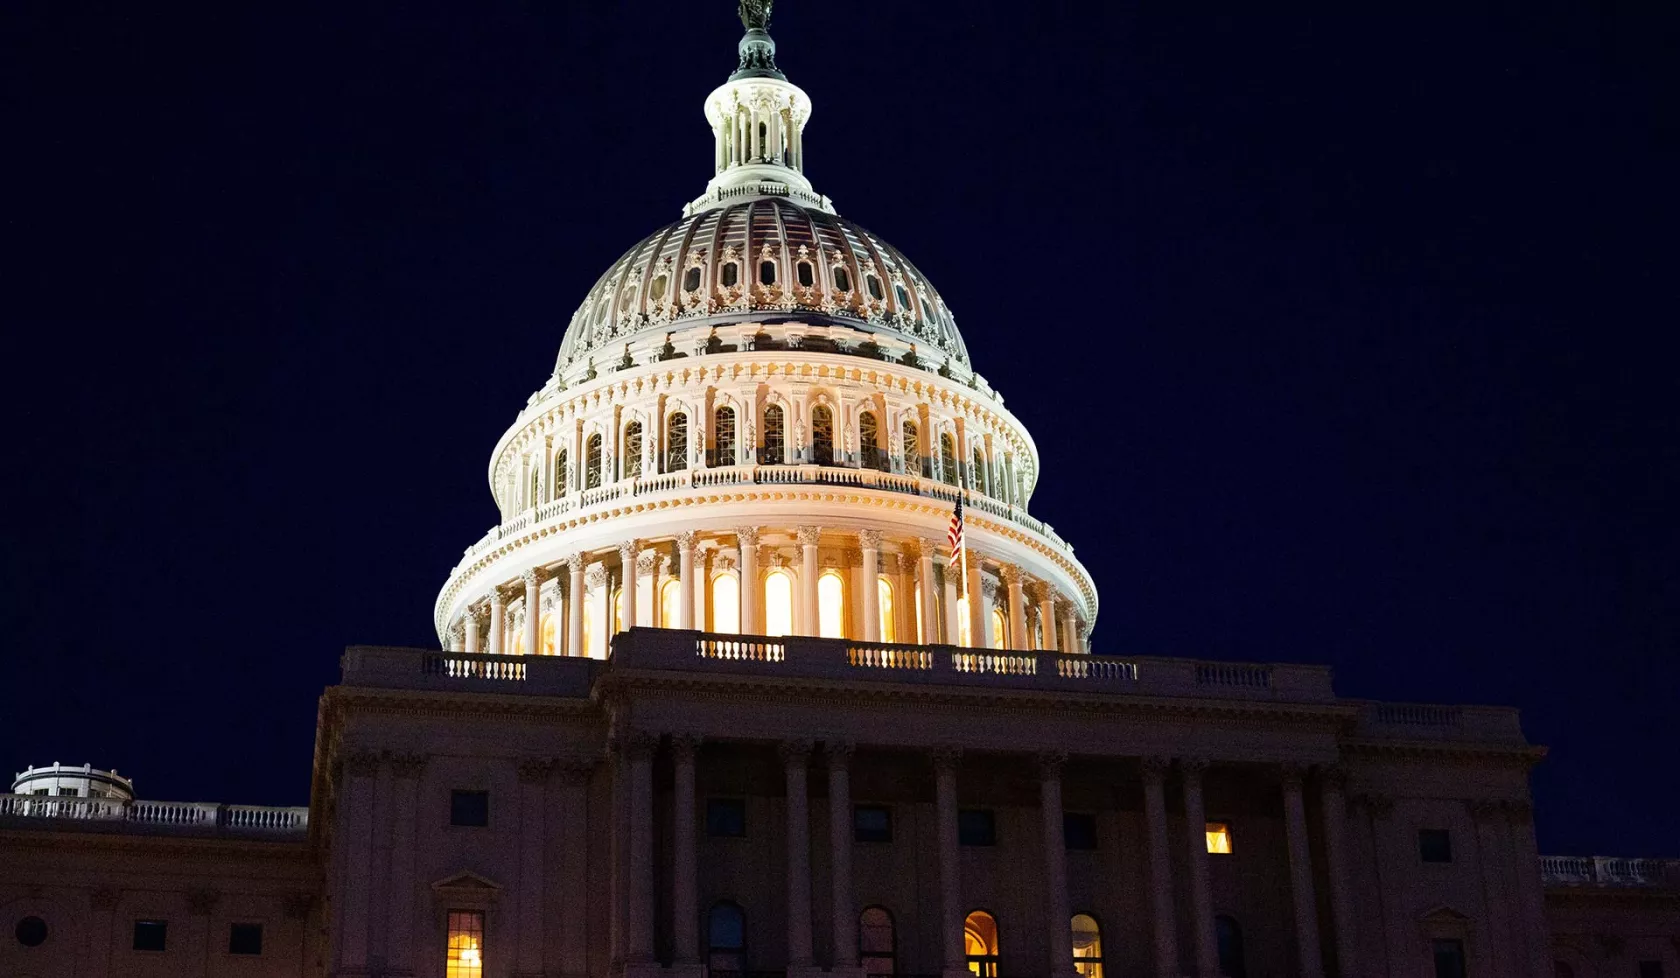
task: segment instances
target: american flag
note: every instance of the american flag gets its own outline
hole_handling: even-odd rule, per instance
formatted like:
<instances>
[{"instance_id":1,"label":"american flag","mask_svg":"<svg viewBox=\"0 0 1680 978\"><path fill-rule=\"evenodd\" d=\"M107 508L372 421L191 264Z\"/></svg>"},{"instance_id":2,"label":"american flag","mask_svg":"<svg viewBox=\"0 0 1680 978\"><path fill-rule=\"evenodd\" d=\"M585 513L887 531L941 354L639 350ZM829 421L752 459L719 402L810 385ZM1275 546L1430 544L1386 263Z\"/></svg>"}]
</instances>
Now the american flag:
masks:
<instances>
[{"instance_id":1,"label":"american flag","mask_svg":"<svg viewBox=\"0 0 1680 978\"><path fill-rule=\"evenodd\" d=\"M948 529L948 541L951 551L949 562L949 566L956 566L963 560L964 538L963 505L960 495L955 504L955 508Z\"/></svg>"}]
</instances>

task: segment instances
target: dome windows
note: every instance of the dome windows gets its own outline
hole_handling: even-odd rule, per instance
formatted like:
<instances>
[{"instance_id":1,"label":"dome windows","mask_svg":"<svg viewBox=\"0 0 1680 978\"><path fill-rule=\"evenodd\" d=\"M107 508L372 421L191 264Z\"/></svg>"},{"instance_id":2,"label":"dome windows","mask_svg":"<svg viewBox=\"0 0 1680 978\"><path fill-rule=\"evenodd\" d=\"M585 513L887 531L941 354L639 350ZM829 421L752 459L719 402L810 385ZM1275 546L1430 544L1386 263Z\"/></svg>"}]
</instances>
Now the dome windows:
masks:
<instances>
[{"instance_id":1,"label":"dome windows","mask_svg":"<svg viewBox=\"0 0 1680 978\"><path fill-rule=\"evenodd\" d=\"M941 434L940 445L941 477L946 484L957 486L959 482L957 468L955 442L954 436L949 433Z\"/></svg>"},{"instance_id":2,"label":"dome windows","mask_svg":"<svg viewBox=\"0 0 1680 978\"><path fill-rule=\"evenodd\" d=\"M802 260L796 264L796 279L800 287L808 289L813 287L815 283L815 274L814 267L811 262Z\"/></svg>"},{"instance_id":3,"label":"dome windows","mask_svg":"<svg viewBox=\"0 0 1680 978\"><path fill-rule=\"evenodd\" d=\"M553 474L553 485L552 498L558 499L566 496L568 488L567 472L568 468L568 451L562 447L555 455Z\"/></svg>"},{"instance_id":4,"label":"dome windows","mask_svg":"<svg viewBox=\"0 0 1680 978\"><path fill-rule=\"evenodd\" d=\"M623 438L622 463L622 478L633 478L639 475L642 467L643 453L643 429L640 421L631 421L625 426Z\"/></svg>"},{"instance_id":5,"label":"dome windows","mask_svg":"<svg viewBox=\"0 0 1680 978\"><path fill-rule=\"evenodd\" d=\"M908 315L913 314L913 308L909 292L907 288L901 283L895 284L895 292L900 313Z\"/></svg>"},{"instance_id":6,"label":"dome windows","mask_svg":"<svg viewBox=\"0 0 1680 978\"><path fill-rule=\"evenodd\" d=\"M666 295L669 283L669 276L663 272L655 277L650 286L649 291L650 298L655 304L663 301Z\"/></svg>"},{"instance_id":7,"label":"dome windows","mask_svg":"<svg viewBox=\"0 0 1680 978\"><path fill-rule=\"evenodd\" d=\"M848 293L852 291L852 280L850 270L843 264L836 264L831 269L834 287L839 292Z\"/></svg>"},{"instance_id":8,"label":"dome windows","mask_svg":"<svg viewBox=\"0 0 1680 978\"><path fill-rule=\"evenodd\" d=\"M885 293L881 280L874 274L868 274L866 277L866 288L869 295L876 301L883 301L885 297Z\"/></svg>"},{"instance_id":9,"label":"dome windows","mask_svg":"<svg viewBox=\"0 0 1680 978\"><path fill-rule=\"evenodd\" d=\"M683 281L683 290L686 292L696 292L701 288L702 268L698 265L693 265L686 270Z\"/></svg>"},{"instance_id":10,"label":"dome windows","mask_svg":"<svg viewBox=\"0 0 1680 978\"><path fill-rule=\"evenodd\" d=\"M844 638L844 584L840 573L835 570L828 570L819 577L817 586L818 608L818 635L824 638Z\"/></svg>"},{"instance_id":11,"label":"dome windows","mask_svg":"<svg viewBox=\"0 0 1680 978\"><path fill-rule=\"evenodd\" d=\"M777 278L777 268L774 260L761 260L759 264L759 283L764 286L775 286Z\"/></svg>"},{"instance_id":12,"label":"dome windows","mask_svg":"<svg viewBox=\"0 0 1680 978\"><path fill-rule=\"evenodd\" d=\"M832 464L834 460L834 431L832 411L825 405L819 405L812 409L812 461L816 464Z\"/></svg>"},{"instance_id":13,"label":"dome windows","mask_svg":"<svg viewBox=\"0 0 1680 978\"><path fill-rule=\"evenodd\" d=\"M714 440L714 452L712 464L720 466L732 466L736 464L736 435L735 412L732 408L725 406L715 409L713 430Z\"/></svg>"},{"instance_id":14,"label":"dome windows","mask_svg":"<svg viewBox=\"0 0 1680 978\"><path fill-rule=\"evenodd\" d=\"M727 288L735 288L740 284L742 276L742 265L741 260L733 247L726 249L720 273L720 280L722 285Z\"/></svg>"},{"instance_id":15,"label":"dome windows","mask_svg":"<svg viewBox=\"0 0 1680 978\"><path fill-rule=\"evenodd\" d=\"M782 464L786 463L785 444L785 417L783 409L780 405L772 404L765 407L763 420L764 434L764 442L761 461L766 464Z\"/></svg>"},{"instance_id":16,"label":"dome windows","mask_svg":"<svg viewBox=\"0 0 1680 978\"><path fill-rule=\"evenodd\" d=\"M598 433L590 436L586 443L586 470L585 485L586 489L599 487L602 482L602 436Z\"/></svg>"},{"instance_id":17,"label":"dome windows","mask_svg":"<svg viewBox=\"0 0 1680 978\"><path fill-rule=\"evenodd\" d=\"M686 470L688 461L688 420L686 414L679 411L670 415L667 424L667 443L665 472L673 472Z\"/></svg>"},{"instance_id":18,"label":"dome windows","mask_svg":"<svg viewBox=\"0 0 1680 978\"><path fill-rule=\"evenodd\" d=\"M880 431L876 416L872 411L863 411L859 417L859 430L860 462L864 468L884 469L887 461L887 455L879 445Z\"/></svg>"}]
</instances>

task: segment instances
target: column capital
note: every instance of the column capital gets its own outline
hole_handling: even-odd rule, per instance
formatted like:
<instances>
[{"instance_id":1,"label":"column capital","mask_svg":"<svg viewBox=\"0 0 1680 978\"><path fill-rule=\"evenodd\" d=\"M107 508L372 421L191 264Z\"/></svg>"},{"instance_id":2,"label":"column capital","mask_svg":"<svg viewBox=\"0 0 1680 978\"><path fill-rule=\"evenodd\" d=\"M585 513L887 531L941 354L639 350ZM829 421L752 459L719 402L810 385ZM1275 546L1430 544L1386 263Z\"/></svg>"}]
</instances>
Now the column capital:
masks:
<instances>
[{"instance_id":1,"label":"column capital","mask_svg":"<svg viewBox=\"0 0 1680 978\"><path fill-rule=\"evenodd\" d=\"M760 530L758 526L741 526L734 529L739 545L743 549L757 546Z\"/></svg>"},{"instance_id":2,"label":"column capital","mask_svg":"<svg viewBox=\"0 0 1680 978\"><path fill-rule=\"evenodd\" d=\"M963 753L961 747L953 745L947 745L934 748L928 753L936 772L954 772L960 764Z\"/></svg>"},{"instance_id":3,"label":"column capital","mask_svg":"<svg viewBox=\"0 0 1680 978\"><path fill-rule=\"evenodd\" d=\"M1026 600L1033 605L1041 604L1052 595L1052 592L1043 581L1029 579L1023 582L1023 589Z\"/></svg>"},{"instance_id":4,"label":"column capital","mask_svg":"<svg viewBox=\"0 0 1680 978\"><path fill-rule=\"evenodd\" d=\"M855 743L849 740L837 739L824 740L824 752L830 769L848 769L855 749Z\"/></svg>"},{"instance_id":5,"label":"column capital","mask_svg":"<svg viewBox=\"0 0 1680 978\"><path fill-rule=\"evenodd\" d=\"M493 586L489 591L487 597L488 602L493 606L498 605L502 605L506 603L506 598L500 586Z\"/></svg>"},{"instance_id":6,"label":"column capital","mask_svg":"<svg viewBox=\"0 0 1680 978\"><path fill-rule=\"evenodd\" d=\"M1011 564L1000 564L998 574L1004 584L1012 588L1020 586L1023 582L1023 576L1019 567Z\"/></svg>"},{"instance_id":7,"label":"column capital","mask_svg":"<svg viewBox=\"0 0 1680 978\"><path fill-rule=\"evenodd\" d=\"M1298 792L1303 788L1306 772L1306 766L1296 763L1285 763L1280 766L1280 780L1285 792L1291 791Z\"/></svg>"},{"instance_id":8,"label":"column capital","mask_svg":"<svg viewBox=\"0 0 1680 978\"><path fill-rule=\"evenodd\" d=\"M640 547L640 541L632 539L618 544L617 549L622 564L626 567L634 566Z\"/></svg>"},{"instance_id":9,"label":"column capital","mask_svg":"<svg viewBox=\"0 0 1680 978\"><path fill-rule=\"evenodd\" d=\"M672 753L676 760L690 762L694 759L704 739L701 735L697 734L687 733L683 734L673 734L671 738Z\"/></svg>"},{"instance_id":10,"label":"column capital","mask_svg":"<svg viewBox=\"0 0 1680 978\"><path fill-rule=\"evenodd\" d=\"M676 542L680 553L692 553L699 536L698 531L692 530L685 530L680 532L676 536Z\"/></svg>"},{"instance_id":11,"label":"column capital","mask_svg":"<svg viewBox=\"0 0 1680 978\"><path fill-rule=\"evenodd\" d=\"M569 572L574 576L582 574L587 563L585 555L581 553L576 553L564 558L564 562L568 568Z\"/></svg>"},{"instance_id":12,"label":"column capital","mask_svg":"<svg viewBox=\"0 0 1680 978\"><path fill-rule=\"evenodd\" d=\"M818 545L822 527L810 525L802 525L797 528L797 538L802 547L813 547Z\"/></svg>"},{"instance_id":13,"label":"column capital","mask_svg":"<svg viewBox=\"0 0 1680 978\"><path fill-rule=\"evenodd\" d=\"M1336 763L1320 767L1319 772L1322 789L1328 792L1341 792L1345 790L1348 779L1346 769Z\"/></svg>"},{"instance_id":14,"label":"column capital","mask_svg":"<svg viewBox=\"0 0 1680 978\"><path fill-rule=\"evenodd\" d=\"M1144 784L1163 784L1171 765L1171 759L1164 756L1152 755L1140 758L1140 763Z\"/></svg>"},{"instance_id":15,"label":"column capital","mask_svg":"<svg viewBox=\"0 0 1680 978\"><path fill-rule=\"evenodd\" d=\"M608 750L630 759L649 759L658 746L659 735L648 731L632 729L613 733L608 742Z\"/></svg>"},{"instance_id":16,"label":"column capital","mask_svg":"<svg viewBox=\"0 0 1680 978\"><path fill-rule=\"evenodd\" d=\"M585 582L589 588L599 588L605 585L607 580L606 568L600 564L591 564L586 571Z\"/></svg>"},{"instance_id":17,"label":"column capital","mask_svg":"<svg viewBox=\"0 0 1680 978\"><path fill-rule=\"evenodd\" d=\"M516 761L519 781L528 784L539 784L545 782L555 767L557 762L551 757L526 757Z\"/></svg>"},{"instance_id":18,"label":"column capital","mask_svg":"<svg viewBox=\"0 0 1680 978\"><path fill-rule=\"evenodd\" d=\"M881 534L878 530L866 529L858 532L858 542L861 549L879 551L882 538Z\"/></svg>"},{"instance_id":19,"label":"column capital","mask_svg":"<svg viewBox=\"0 0 1680 978\"><path fill-rule=\"evenodd\" d=\"M1041 780L1060 780L1062 769L1068 758L1066 751L1044 751L1035 754L1035 762L1038 768Z\"/></svg>"},{"instance_id":20,"label":"column capital","mask_svg":"<svg viewBox=\"0 0 1680 978\"><path fill-rule=\"evenodd\" d=\"M524 571L520 574L520 579L528 590L533 587L539 587L547 579L540 568L531 568Z\"/></svg>"},{"instance_id":21,"label":"column capital","mask_svg":"<svg viewBox=\"0 0 1680 978\"><path fill-rule=\"evenodd\" d=\"M654 571L661 556L657 552L650 550L640 552L636 559L636 568L639 573L648 574Z\"/></svg>"},{"instance_id":22,"label":"column capital","mask_svg":"<svg viewBox=\"0 0 1680 978\"><path fill-rule=\"evenodd\" d=\"M921 538L918 542L921 557L928 559L936 559L939 552L939 541L932 538Z\"/></svg>"},{"instance_id":23,"label":"column capital","mask_svg":"<svg viewBox=\"0 0 1680 978\"><path fill-rule=\"evenodd\" d=\"M1178 762L1181 773L1183 777L1200 779L1205 773L1211 762L1207 758L1199 756L1181 757Z\"/></svg>"},{"instance_id":24,"label":"column capital","mask_svg":"<svg viewBox=\"0 0 1680 978\"><path fill-rule=\"evenodd\" d=\"M425 766L427 759L427 754L416 752L387 752L385 756L392 769L394 776L405 779L417 778Z\"/></svg>"},{"instance_id":25,"label":"column capital","mask_svg":"<svg viewBox=\"0 0 1680 978\"><path fill-rule=\"evenodd\" d=\"M808 765L813 748L812 741L804 739L780 741L777 745L777 753L786 765L791 767Z\"/></svg>"}]
</instances>

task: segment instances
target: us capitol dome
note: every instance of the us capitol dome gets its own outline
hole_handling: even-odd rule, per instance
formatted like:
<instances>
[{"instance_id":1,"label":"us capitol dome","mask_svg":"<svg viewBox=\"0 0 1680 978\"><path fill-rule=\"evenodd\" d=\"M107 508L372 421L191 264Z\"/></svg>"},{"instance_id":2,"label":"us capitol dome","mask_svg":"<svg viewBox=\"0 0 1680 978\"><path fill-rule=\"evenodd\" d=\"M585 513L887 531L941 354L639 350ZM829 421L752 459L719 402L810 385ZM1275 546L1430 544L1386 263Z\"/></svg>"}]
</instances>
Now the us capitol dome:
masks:
<instances>
[{"instance_id":1,"label":"us capitol dome","mask_svg":"<svg viewBox=\"0 0 1680 978\"><path fill-rule=\"evenodd\" d=\"M739 67L704 103L714 142L713 178L675 222L646 236L613 262L573 313L551 374L498 441L487 475L501 518L451 571L434 607L438 635L450 651L607 657L613 634L641 625L747 635L812 635L872 643L1087 652L1098 601L1094 584L1068 543L1028 511L1041 472L1034 439L974 367L945 298L901 252L840 214L804 175L811 99L779 70L764 16L739 41ZM961 500L965 553L952 560L951 519ZM762 644L742 641L743 655L765 654Z\"/></svg>"}]
</instances>

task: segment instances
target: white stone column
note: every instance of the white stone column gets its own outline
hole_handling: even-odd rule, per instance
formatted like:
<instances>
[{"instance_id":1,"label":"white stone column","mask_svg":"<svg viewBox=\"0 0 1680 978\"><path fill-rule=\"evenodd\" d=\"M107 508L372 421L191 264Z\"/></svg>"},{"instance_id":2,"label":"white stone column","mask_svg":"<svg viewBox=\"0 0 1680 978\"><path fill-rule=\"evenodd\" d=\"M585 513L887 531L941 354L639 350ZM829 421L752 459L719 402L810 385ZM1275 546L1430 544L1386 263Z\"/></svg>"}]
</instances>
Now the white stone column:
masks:
<instances>
[{"instance_id":1,"label":"white stone column","mask_svg":"<svg viewBox=\"0 0 1680 978\"><path fill-rule=\"evenodd\" d=\"M1069 978L1075 974L1071 936L1071 915L1067 882L1061 771L1066 758L1064 754L1052 753L1039 756L1043 842L1045 853L1045 877L1050 957L1046 974L1058 978Z\"/></svg>"},{"instance_id":2,"label":"white stone column","mask_svg":"<svg viewBox=\"0 0 1680 978\"><path fill-rule=\"evenodd\" d=\"M673 761L673 871L672 929L675 947L675 966L699 966L696 836L696 756L701 738L690 734L672 737Z\"/></svg>"},{"instance_id":3,"label":"white stone column","mask_svg":"<svg viewBox=\"0 0 1680 978\"><path fill-rule=\"evenodd\" d=\"M1323 809L1325 849L1338 972L1341 976L1357 976L1363 974L1359 965L1351 877L1352 869L1347 846L1347 807L1345 795L1346 775L1341 769L1332 767L1323 770L1321 780L1321 802Z\"/></svg>"},{"instance_id":4,"label":"white stone column","mask_svg":"<svg viewBox=\"0 0 1680 978\"><path fill-rule=\"evenodd\" d=\"M819 635L818 618L818 546L821 528L814 526L800 526L797 531L798 539L802 548L802 567L800 585L800 619L795 630L798 634L812 636Z\"/></svg>"},{"instance_id":5,"label":"white stone column","mask_svg":"<svg viewBox=\"0 0 1680 978\"><path fill-rule=\"evenodd\" d=\"M1313 890L1311 860L1302 790L1304 773L1299 767L1288 766L1283 770L1282 787L1289 862L1290 884L1295 924L1299 974L1304 978L1321 978L1323 973L1319 937L1316 901Z\"/></svg>"},{"instance_id":6,"label":"white stone column","mask_svg":"<svg viewBox=\"0 0 1680 978\"><path fill-rule=\"evenodd\" d=\"M963 978L969 974L966 962L959 845L956 776L961 755L960 748L946 748L935 751L932 757L936 778L936 800L941 928L940 941L943 978Z\"/></svg>"},{"instance_id":7,"label":"white stone column","mask_svg":"<svg viewBox=\"0 0 1680 978\"><path fill-rule=\"evenodd\" d=\"M544 883L547 878L545 854L546 835L543 826L546 807L546 783L555 763L549 758L529 758L518 761L519 795L519 863L516 974L543 974L544 932Z\"/></svg>"},{"instance_id":8,"label":"white stone column","mask_svg":"<svg viewBox=\"0 0 1680 978\"><path fill-rule=\"evenodd\" d=\"M989 646L989 624L986 620L986 602L980 557L971 551L968 556L968 567L967 596L970 633L970 647L983 649Z\"/></svg>"},{"instance_id":9,"label":"white stone column","mask_svg":"<svg viewBox=\"0 0 1680 978\"><path fill-rule=\"evenodd\" d=\"M1028 637L1022 575L1018 567L1005 566L1002 572L1007 591L1010 648L1017 650L1028 650L1031 646Z\"/></svg>"},{"instance_id":10,"label":"white stone column","mask_svg":"<svg viewBox=\"0 0 1680 978\"><path fill-rule=\"evenodd\" d=\"M489 655L505 655L506 610L505 599L499 587L492 588L489 599L490 608L488 625L489 631Z\"/></svg>"},{"instance_id":11,"label":"white stone column","mask_svg":"<svg viewBox=\"0 0 1680 978\"><path fill-rule=\"evenodd\" d=\"M1050 652L1057 652L1060 647L1057 634L1058 622L1055 613L1055 590L1049 583L1041 583L1039 587L1041 592L1038 603L1040 620L1043 632L1044 650Z\"/></svg>"},{"instance_id":12,"label":"white stone column","mask_svg":"<svg viewBox=\"0 0 1680 978\"><path fill-rule=\"evenodd\" d=\"M627 903L625 919L625 961L630 964L645 964L654 961L653 834L651 761L658 737L650 733L635 731L629 734L625 746L628 766L629 844L626 856L627 884L626 889Z\"/></svg>"},{"instance_id":13,"label":"white stone column","mask_svg":"<svg viewBox=\"0 0 1680 978\"><path fill-rule=\"evenodd\" d=\"M1200 758L1186 758L1180 760L1188 851L1191 888L1191 923L1197 975L1201 978L1218 978L1217 939L1209 875L1203 780L1209 762Z\"/></svg>"},{"instance_id":14,"label":"white stone column","mask_svg":"<svg viewBox=\"0 0 1680 978\"><path fill-rule=\"evenodd\" d=\"M386 949L389 966L394 974L412 974L415 966L414 947L422 942L415 928L415 911L418 898L416 859L419 843L416 829L420 778L426 759L426 754L394 754L390 759L393 776L391 847Z\"/></svg>"},{"instance_id":15,"label":"white stone column","mask_svg":"<svg viewBox=\"0 0 1680 978\"><path fill-rule=\"evenodd\" d=\"M959 568L947 563L943 576L943 588L945 615L943 640L945 645L960 646L961 628L958 582Z\"/></svg>"},{"instance_id":16,"label":"white stone column","mask_svg":"<svg viewBox=\"0 0 1680 978\"><path fill-rule=\"evenodd\" d=\"M1179 975L1178 948L1174 911L1164 782L1170 763L1169 759L1161 757L1146 757L1141 760L1150 871L1150 903L1153 926L1155 972L1158 976Z\"/></svg>"},{"instance_id":17,"label":"white stone column","mask_svg":"<svg viewBox=\"0 0 1680 978\"><path fill-rule=\"evenodd\" d=\"M464 651L464 645L463 632L461 626L462 622L458 619L457 624L448 629L446 650L453 653L460 653Z\"/></svg>"},{"instance_id":18,"label":"white stone column","mask_svg":"<svg viewBox=\"0 0 1680 978\"><path fill-rule=\"evenodd\" d=\"M695 577L694 550L698 535L695 530L687 530L679 533L676 538L679 552L679 602L677 627L684 629L695 628L694 603L695 590L694 585ZM659 602L659 596L655 594L655 602Z\"/></svg>"},{"instance_id":19,"label":"white stone column","mask_svg":"<svg viewBox=\"0 0 1680 978\"><path fill-rule=\"evenodd\" d=\"M881 642L881 627L879 601L879 550L881 539L880 532L873 530L862 530L858 536L862 558L861 563L861 604L863 616L863 640L867 642Z\"/></svg>"},{"instance_id":20,"label":"white stone column","mask_svg":"<svg viewBox=\"0 0 1680 978\"><path fill-rule=\"evenodd\" d=\"M577 657L587 656L588 652L583 646L584 558L582 554L574 554L566 560L568 570L566 655Z\"/></svg>"},{"instance_id":21,"label":"white stone column","mask_svg":"<svg viewBox=\"0 0 1680 978\"><path fill-rule=\"evenodd\" d=\"M521 574L525 592L524 647L527 655L536 655L541 653L540 641L541 637L540 620L541 616L540 597L540 589L544 578L538 569L528 569Z\"/></svg>"},{"instance_id":22,"label":"white stone column","mask_svg":"<svg viewBox=\"0 0 1680 978\"><path fill-rule=\"evenodd\" d=\"M938 604L934 576L934 567L937 550L935 542L930 539L922 539L920 543L918 586L921 596L920 621L922 641L926 644L937 644L940 640L940 630L938 616Z\"/></svg>"},{"instance_id":23,"label":"white stone column","mask_svg":"<svg viewBox=\"0 0 1680 978\"><path fill-rule=\"evenodd\" d=\"M637 602L639 541L632 540L621 543L618 548L621 565L620 591L622 599L622 630L627 632L636 626L636 608ZM609 619L609 634L612 634Z\"/></svg>"},{"instance_id":24,"label":"white stone column","mask_svg":"<svg viewBox=\"0 0 1680 978\"><path fill-rule=\"evenodd\" d=\"M811 968L813 963L810 894L811 884L809 853L808 764L812 745L806 741L784 741L778 747L784 766L786 789L785 809L787 850L786 867L786 892L788 971Z\"/></svg>"},{"instance_id":25,"label":"white stone column","mask_svg":"<svg viewBox=\"0 0 1680 978\"><path fill-rule=\"evenodd\" d=\"M740 601L739 616L741 633L745 635L762 635L764 631L760 613L762 586L758 572L758 528L751 526L736 527L739 552L739 589Z\"/></svg>"},{"instance_id":26,"label":"white stone column","mask_svg":"<svg viewBox=\"0 0 1680 978\"><path fill-rule=\"evenodd\" d=\"M849 783L849 766L854 745L843 741L829 741L824 745L828 764L829 822L831 853L831 909L833 944L833 970L852 969L858 966L857 911L852 879L853 815Z\"/></svg>"},{"instance_id":27,"label":"white stone column","mask_svg":"<svg viewBox=\"0 0 1680 978\"><path fill-rule=\"evenodd\" d=\"M464 651L468 654L478 654L480 650L478 615L477 607L468 607L463 617L464 645Z\"/></svg>"},{"instance_id":28,"label":"white stone column","mask_svg":"<svg viewBox=\"0 0 1680 978\"><path fill-rule=\"evenodd\" d=\"M597 608L595 632L599 634L604 658L610 656L614 621L614 611L612 599L612 589L607 566L603 563L596 563L588 568L585 578L587 589L593 590L596 595L595 601Z\"/></svg>"}]
</instances>

